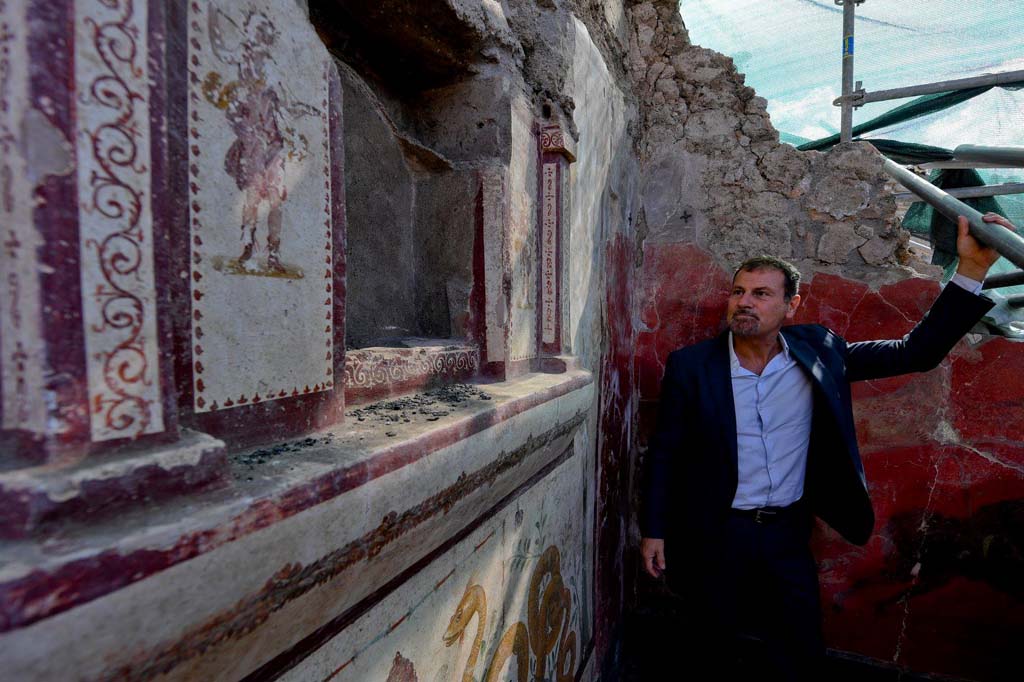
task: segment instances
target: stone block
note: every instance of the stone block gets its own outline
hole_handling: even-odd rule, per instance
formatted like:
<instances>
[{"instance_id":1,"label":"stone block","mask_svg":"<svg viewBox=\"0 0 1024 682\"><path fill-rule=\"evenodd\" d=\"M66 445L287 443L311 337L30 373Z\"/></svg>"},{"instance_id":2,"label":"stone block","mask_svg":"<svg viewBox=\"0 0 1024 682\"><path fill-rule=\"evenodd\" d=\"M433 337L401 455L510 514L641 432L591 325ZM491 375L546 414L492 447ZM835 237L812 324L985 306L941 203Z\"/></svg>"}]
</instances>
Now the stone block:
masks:
<instances>
[{"instance_id":1,"label":"stone block","mask_svg":"<svg viewBox=\"0 0 1024 682\"><path fill-rule=\"evenodd\" d=\"M178 441L172 444L131 449L100 459L90 458L72 467L34 467L0 474L0 538L19 538L53 532L68 521L81 524L109 518L111 514L141 505L162 502L181 493L194 493L224 485L228 464L224 443L207 435L185 430Z\"/></svg>"}]
</instances>

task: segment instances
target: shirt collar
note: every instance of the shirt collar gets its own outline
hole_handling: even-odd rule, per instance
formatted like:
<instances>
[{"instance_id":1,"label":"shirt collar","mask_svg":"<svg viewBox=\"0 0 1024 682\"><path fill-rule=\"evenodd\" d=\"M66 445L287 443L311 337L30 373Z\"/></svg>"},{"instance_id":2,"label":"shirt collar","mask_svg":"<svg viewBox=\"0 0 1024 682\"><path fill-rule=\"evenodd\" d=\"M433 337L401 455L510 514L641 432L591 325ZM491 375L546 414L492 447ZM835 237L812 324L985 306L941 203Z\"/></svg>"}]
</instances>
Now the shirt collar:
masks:
<instances>
[{"instance_id":1,"label":"shirt collar","mask_svg":"<svg viewBox=\"0 0 1024 682\"><path fill-rule=\"evenodd\" d=\"M729 330L728 337L728 346L730 361L730 366L733 374L742 369L743 369L734 350L734 340L733 333ZM784 335L779 332L778 337L782 347L782 355L786 364L790 362L791 358L790 349L787 341Z\"/></svg>"}]
</instances>

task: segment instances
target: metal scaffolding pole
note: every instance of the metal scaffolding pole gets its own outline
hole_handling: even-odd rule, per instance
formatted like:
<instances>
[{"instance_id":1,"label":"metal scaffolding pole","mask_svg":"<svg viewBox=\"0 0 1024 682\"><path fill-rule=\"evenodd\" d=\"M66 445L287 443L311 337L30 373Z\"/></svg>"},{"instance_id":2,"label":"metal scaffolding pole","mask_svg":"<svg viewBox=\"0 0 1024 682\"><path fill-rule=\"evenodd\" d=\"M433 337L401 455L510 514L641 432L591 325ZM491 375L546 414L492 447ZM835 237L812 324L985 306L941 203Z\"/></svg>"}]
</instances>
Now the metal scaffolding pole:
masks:
<instances>
[{"instance_id":1,"label":"metal scaffolding pole","mask_svg":"<svg viewBox=\"0 0 1024 682\"><path fill-rule=\"evenodd\" d=\"M1024 167L1024 147L1005 147L962 144L953 149L954 160L961 161L992 163L1001 164L1005 167Z\"/></svg>"},{"instance_id":2,"label":"metal scaffolding pole","mask_svg":"<svg viewBox=\"0 0 1024 682\"><path fill-rule=\"evenodd\" d=\"M1024 183L1002 183L1002 184L960 188L944 189L949 195L960 199L969 198L976 198L1007 195L1024 193ZM917 195L911 192L902 192L893 194L897 201L904 201L910 199L916 201L922 201Z\"/></svg>"},{"instance_id":3,"label":"metal scaffolding pole","mask_svg":"<svg viewBox=\"0 0 1024 682\"><path fill-rule=\"evenodd\" d=\"M991 163L960 161L953 160L951 161L927 162L927 163L914 164L917 168L930 170L935 169L978 169L1005 168L1005 164Z\"/></svg>"},{"instance_id":4,"label":"metal scaffolding pole","mask_svg":"<svg viewBox=\"0 0 1024 682\"><path fill-rule=\"evenodd\" d=\"M851 103L853 107L858 107L868 103L898 99L929 94L955 91L972 88L1024 81L1024 70L1013 71L965 78L942 81L919 85L868 92L860 90L851 93ZM842 101L838 99L833 102L838 106Z\"/></svg>"},{"instance_id":5,"label":"metal scaffolding pole","mask_svg":"<svg viewBox=\"0 0 1024 682\"><path fill-rule=\"evenodd\" d=\"M1024 283L1024 269L1012 272L993 275L986 278L983 283L983 289L992 289L1019 285Z\"/></svg>"},{"instance_id":6,"label":"metal scaffolding pole","mask_svg":"<svg viewBox=\"0 0 1024 682\"><path fill-rule=\"evenodd\" d=\"M1015 308L1019 308L1024 307L1024 295L1015 295L1017 296L1009 297L1006 302L1009 306Z\"/></svg>"},{"instance_id":7,"label":"metal scaffolding pole","mask_svg":"<svg viewBox=\"0 0 1024 682\"><path fill-rule=\"evenodd\" d=\"M916 194L938 211L952 221L956 221L960 214L968 219L972 236L988 246L994 248L1003 256L1020 268L1024 269L1024 239L1003 227L983 222L981 213L950 195L898 164L888 159L883 159L884 170L905 187Z\"/></svg>"},{"instance_id":8,"label":"metal scaffolding pole","mask_svg":"<svg viewBox=\"0 0 1024 682\"><path fill-rule=\"evenodd\" d=\"M865 0L835 0L835 4L843 6L842 76L841 119L840 142L849 142L852 138L852 118L853 110L852 97L854 89L854 30L855 6Z\"/></svg>"}]
</instances>

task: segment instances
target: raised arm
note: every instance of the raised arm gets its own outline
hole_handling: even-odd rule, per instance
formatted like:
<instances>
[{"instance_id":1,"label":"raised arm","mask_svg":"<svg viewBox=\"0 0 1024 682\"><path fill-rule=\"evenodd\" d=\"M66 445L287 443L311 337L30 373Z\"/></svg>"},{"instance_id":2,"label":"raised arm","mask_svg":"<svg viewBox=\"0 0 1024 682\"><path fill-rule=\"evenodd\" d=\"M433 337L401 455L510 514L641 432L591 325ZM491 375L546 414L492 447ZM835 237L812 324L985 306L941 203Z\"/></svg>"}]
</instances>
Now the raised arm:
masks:
<instances>
[{"instance_id":1,"label":"raised arm","mask_svg":"<svg viewBox=\"0 0 1024 682\"><path fill-rule=\"evenodd\" d=\"M947 285L925 317L903 339L859 342L848 345L846 365L848 381L880 378L912 372L926 371L936 367L954 346L993 305L990 300L967 290L963 284L954 282ZM991 266L999 257L995 250L983 246L970 235L966 218L961 216L958 221L958 234L957 247L959 259L957 274L980 285ZM982 216L986 222L998 224L1010 230L1015 229L1008 220L994 213L989 213Z\"/></svg>"}]
</instances>

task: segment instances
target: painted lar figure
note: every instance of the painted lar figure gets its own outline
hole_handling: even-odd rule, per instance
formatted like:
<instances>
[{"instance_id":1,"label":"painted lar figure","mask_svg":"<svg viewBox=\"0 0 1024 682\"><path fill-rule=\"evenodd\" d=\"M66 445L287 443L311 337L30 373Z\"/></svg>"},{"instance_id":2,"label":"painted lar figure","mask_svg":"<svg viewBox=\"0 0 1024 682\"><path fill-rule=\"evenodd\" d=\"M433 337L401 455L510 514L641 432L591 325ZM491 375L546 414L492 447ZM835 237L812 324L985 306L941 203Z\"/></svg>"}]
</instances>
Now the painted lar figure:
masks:
<instances>
[{"instance_id":1,"label":"painted lar figure","mask_svg":"<svg viewBox=\"0 0 1024 682\"><path fill-rule=\"evenodd\" d=\"M287 270L281 260L283 205L287 198L286 162L300 162L306 155L309 141L282 124L284 112L293 116L318 115L309 104L292 101L282 83L271 84L270 64L274 61L272 52L277 41L277 29L265 15L257 11L250 11L239 25L218 8L209 13L209 33L212 46L219 61L237 67L237 79L225 83L218 72L210 72L203 81L203 92L209 102L223 111L236 138L229 148L224 161L224 169L243 193L241 224L242 251L236 262L240 268L249 271L257 269L252 260L257 247L256 236L261 205L266 204L266 268L273 273L285 274Z\"/></svg>"}]
</instances>

